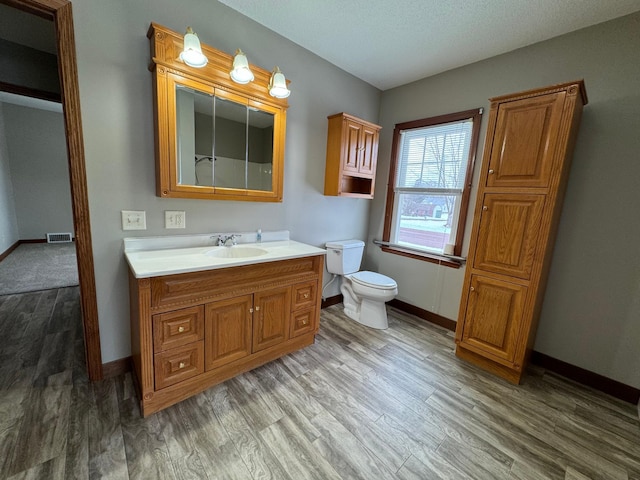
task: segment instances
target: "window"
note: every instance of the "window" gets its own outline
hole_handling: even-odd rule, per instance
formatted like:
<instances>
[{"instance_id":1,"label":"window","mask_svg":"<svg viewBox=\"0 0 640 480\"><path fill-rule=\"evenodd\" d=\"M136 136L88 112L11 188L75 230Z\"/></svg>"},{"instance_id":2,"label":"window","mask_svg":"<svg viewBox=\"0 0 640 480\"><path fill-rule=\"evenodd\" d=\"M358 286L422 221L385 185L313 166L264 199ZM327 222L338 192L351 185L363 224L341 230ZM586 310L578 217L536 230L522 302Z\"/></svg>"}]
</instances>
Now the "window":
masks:
<instances>
[{"instance_id":1,"label":"window","mask_svg":"<svg viewBox=\"0 0 640 480\"><path fill-rule=\"evenodd\" d=\"M453 254L460 256L468 205L475 154L477 146L482 110L477 109L457 113L397 124L394 131L392 154L383 240L391 245L384 250L430 260L428 255L442 255L447 244L453 244Z\"/></svg>"}]
</instances>

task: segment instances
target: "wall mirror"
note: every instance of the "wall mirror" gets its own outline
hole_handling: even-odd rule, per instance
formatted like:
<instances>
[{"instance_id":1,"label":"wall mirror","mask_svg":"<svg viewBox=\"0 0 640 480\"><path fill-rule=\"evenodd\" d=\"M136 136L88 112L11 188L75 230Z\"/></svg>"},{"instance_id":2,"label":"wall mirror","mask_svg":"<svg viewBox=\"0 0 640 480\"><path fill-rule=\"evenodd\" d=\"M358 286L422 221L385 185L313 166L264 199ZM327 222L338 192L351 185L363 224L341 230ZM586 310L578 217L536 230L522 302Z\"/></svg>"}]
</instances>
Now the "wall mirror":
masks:
<instances>
[{"instance_id":1,"label":"wall mirror","mask_svg":"<svg viewBox=\"0 0 640 480\"><path fill-rule=\"evenodd\" d=\"M266 90L271 73L251 65L256 80L246 85L236 84L229 78L233 57L202 44L202 49L210 62L203 68L191 68L178 59L182 47L182 36L156 24L152 24L149 33L152 55L150 67L154 77L155 96L157 195L163 197L170 197L260 201L282 201L284 149L287 100L271 98Z\"/></svg>"}]
</instances>

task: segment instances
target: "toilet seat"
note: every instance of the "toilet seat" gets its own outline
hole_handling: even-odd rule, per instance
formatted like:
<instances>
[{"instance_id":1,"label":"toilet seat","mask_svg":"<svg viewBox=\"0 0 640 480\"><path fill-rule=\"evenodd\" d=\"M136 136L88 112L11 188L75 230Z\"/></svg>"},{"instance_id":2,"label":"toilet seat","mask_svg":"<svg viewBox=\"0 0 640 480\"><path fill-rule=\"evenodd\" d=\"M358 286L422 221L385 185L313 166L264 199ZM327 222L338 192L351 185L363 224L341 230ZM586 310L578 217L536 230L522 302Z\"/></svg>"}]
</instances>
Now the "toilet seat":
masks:
<instances>
[{"instance_id":1,"label":"toilet seat","mask_svg":"<svg viewBox=\"0 0 640 480\"><path fill-rule=\"evenodd\" d=\"M397 288L397 283L391 278L375 272L367 271L360 271L348 276L352 279L352 281L363 286L380 290L393 290Z\"/></svg>"}]
</instances>

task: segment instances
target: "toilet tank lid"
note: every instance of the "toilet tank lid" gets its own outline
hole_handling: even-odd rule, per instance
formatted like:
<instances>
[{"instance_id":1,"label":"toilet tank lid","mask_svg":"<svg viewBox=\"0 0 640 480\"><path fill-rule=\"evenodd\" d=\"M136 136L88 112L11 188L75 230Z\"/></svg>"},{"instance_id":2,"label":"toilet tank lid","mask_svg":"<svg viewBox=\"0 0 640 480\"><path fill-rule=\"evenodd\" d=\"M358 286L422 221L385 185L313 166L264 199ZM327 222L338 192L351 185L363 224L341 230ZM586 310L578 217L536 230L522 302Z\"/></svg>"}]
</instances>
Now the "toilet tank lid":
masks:
<instances>
[{"instance_id":1,"label":"toilet tank lid","mask_svg":"<svg viewBox=\"0 0 640 480\"><path fill-rule=\"evenodd\" d=\"M351 239L353 240L348 240L334 241L326 242L326 248L339 249L344 249L362 247L366 244L362 240Z\"/></svg>"}]
</instances>

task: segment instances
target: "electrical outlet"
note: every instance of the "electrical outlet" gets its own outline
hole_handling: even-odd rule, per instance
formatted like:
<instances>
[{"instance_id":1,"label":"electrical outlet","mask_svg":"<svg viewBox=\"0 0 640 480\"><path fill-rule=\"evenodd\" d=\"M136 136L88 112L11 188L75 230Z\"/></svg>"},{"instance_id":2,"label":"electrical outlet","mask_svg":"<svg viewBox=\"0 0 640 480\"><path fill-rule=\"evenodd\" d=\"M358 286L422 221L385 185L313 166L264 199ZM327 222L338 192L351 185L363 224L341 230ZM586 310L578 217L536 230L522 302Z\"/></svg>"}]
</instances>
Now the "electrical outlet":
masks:
<instances>
[{"instance_id":1,"label":"electrical outlet","mask_svg":"<svg viewBox=\"0 0 640 480\"><path fill-rule=\"evenodd\" d=\"M174 229L185 228L186 219L186 215L184 211L165 211L165 229Z\"/></svg>"},{"instance_id":2,"label":"electrical outlet","mask_svg":"<svg viewBox=\"0 0 640 480\"><path fill-rule=\"evenodd\" d=\"M146 230L146 211L126 211L121 211L122 219L122 230Z\"/></svg>"}]
</instances>

